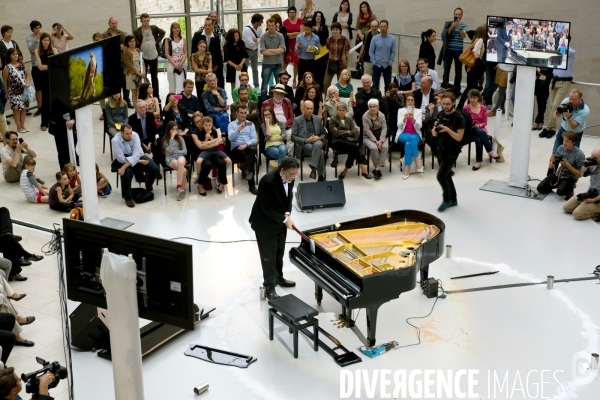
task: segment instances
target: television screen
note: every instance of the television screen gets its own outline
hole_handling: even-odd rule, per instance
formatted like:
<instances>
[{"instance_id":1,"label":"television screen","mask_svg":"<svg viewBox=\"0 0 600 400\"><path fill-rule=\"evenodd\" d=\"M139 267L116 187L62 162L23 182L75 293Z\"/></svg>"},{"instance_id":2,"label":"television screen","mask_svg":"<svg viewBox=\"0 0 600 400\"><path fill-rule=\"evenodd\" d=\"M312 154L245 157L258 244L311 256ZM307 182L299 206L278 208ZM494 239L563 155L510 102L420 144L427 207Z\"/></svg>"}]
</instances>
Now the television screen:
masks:
<instances>
[{"instance_id":1,"label":"television screen","mask_svg":"<svg viewBox=\"0 0 600 400\"><path fill-rule=\"evenodd\" d=\"M571 27L569 22L494 16L487 16L487 50L486 61L557 69L567 69L567 64L569 43Z\"/></svg>"},{"instance_id":2,"label":"television screen","mask_svg":"<svg viewBox=\"0 0 600 400\"><path fill-rule=\"evenodd\" d=\"M160 322L190 330L194 329L193 288L193 269L192 246L190 245L69 219L63 219L68 299L103 308L107 308L104 288L100 279L100 270L102 258L102 249L106 248L112 253L126 256L131 254L136 263L137 269L141 272L145 262L146 284L145 291L138 291L138 308L140 317L156 322ZM138 288L142 281L138 277Z\"/></svg>"},{"instance_id":3,"label":"television screen","mask_svg":"<svg viewBox=\"0 0 600 400\"><path fill-rule=\"evenodd\" d=\"M50 87L51 118L57 117L117 93L121 91L121 60L120 39L117 35L103 40L74 48L66 52L51 56L48 58Z\"/></svg>"}]
</instances>

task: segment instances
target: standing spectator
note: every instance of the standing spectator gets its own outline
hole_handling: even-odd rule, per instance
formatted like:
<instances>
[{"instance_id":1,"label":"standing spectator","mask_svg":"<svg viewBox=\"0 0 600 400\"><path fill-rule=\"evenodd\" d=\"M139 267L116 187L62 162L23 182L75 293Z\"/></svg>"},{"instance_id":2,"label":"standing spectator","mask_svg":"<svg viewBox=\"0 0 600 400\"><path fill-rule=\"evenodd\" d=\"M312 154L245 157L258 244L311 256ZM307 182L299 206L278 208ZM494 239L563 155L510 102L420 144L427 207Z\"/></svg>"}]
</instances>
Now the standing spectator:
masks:
<instances>
[{"instance_id":1,"label":"standing spectator","mask_svg":"<svg viewBox=\"0 0 600 400\"><path fill-rule=\"evenodd\" d=\"M254 174L256 163L257 146L258 141L255 126L252 122L246 120L248 108L241 104L237 109L236 114L237 119L228 124L227 132L231 145L231 159L244 164L244 170L242 174L243 179L248 180L249 190L255 196L258 192L255 182Z\"/></svg>"},{"instance_id":2,"label":"standing spectator","mask_svg":"<svg viewBox=\"0 0 600 400\"><path fill-rule=\"evenodd\" d=\"M515 65L510 64L498 63L496 70L496 83L498 86L498 93L495 104L492 108L492 110L488 113L488 117L496 116L497 110L502 109L502 113L506 112L505 108L506 92L507 87L508 83L508 76L509 72L515 71Z\"/></svg>"},{"instance_id":3,"label":"standing spectator","mask_svg":"<svg viewBox=\"0 0 600 400\"><path fill-rule=\"evenodd\" d=\"M75 112L73 111L51 119L49 126L49 133L54 136L60 170L69 162L78 163L78 156L75 154L76 160L71 160L70 149L68 139L68 130L72 130L74 142L73 145L76 149L77 141L77 133L75 121Z\"/></svg>"},{"instance_id":4,"label":"standing spectator","mask_svg":"<svg viewBox=\"0 0 600 400\"><path fill-rule=\"evenodd\" d=\"M318 36L321 50L318 59L315 55L316 62L315 63L315 71L314 75L315 81L320 87L323 87L326 69L329 56L328 51L326 47L326 43L329 37L329 29L326 23L325 17L321 11L317 11L314 16L312 21L313 25L313 33Z\"/></svg>"},{"instance_id":5,"label":"standing spectator","mask_svg":"<svg viewBox=\"0 0 600 400\"><path fill-rule=\"evenodd\" d=\"M549 95L549 90L552 79L552 69L548 68L536 68L535 94L537 105L537 113L531 130L541 130L543 126L545 112ZM545 132L544 135L540 135L540 137L545 137Z\"/></svg>"},{"instance_id":6,"label":"standing spectator","mask_svg":"<svg viewBox=\"0 0 600 400\"><path fill-rule=\"evenodd\" d=\"M394 79L398 86L400 95L405 95L411 93L416 90L416 86L415 77L411 73L409 61L405 59L400 59L398 66L398 75Z\"/></svg>"},{"instance_id":7,"label":"standing spectator","mask_svg":"<svg viewBox=\"0 0 600 400\"><path fill-rule=\"evenodd\" d=\"M304 21L312 21L313 18L315 13L319 10L319 7L315 4L314 4L312 0L305 0L305 4L302 7L300 11L300 18Z\"/></svg>"},{"instance_id":8,"label":"standing spectator","mask_svg":"<svg viewBox=\"0 0 600 400\"><path fill-rule=\"evenodd\" d=\"M248 71L245 62L249 56L246 50L244 41L241 38L241 34L236 28L232 28L227 33L225 37L224 55L224 59L227 65L226 74L226 82L230 82L231 87L232 92L236 86L236 75L243 71Z\"/></svg>"},{"instance_id":9,"label":"standing spectator","mask_svg":"<svg viewBox=\"0 0 600 400\"><path fill-rule=\"evenodd\" d=\"M369 149L374 168L373 175L376 179L382 178L381 168L385 167L385 163L388 157L388 136L386 119L383 113L379 111L379 101L376 99L370 99L368 102L368 111L362 115L363 137L363 145Z\"/></svg>"},{"instance_id":10,"label":"standing spectator","mask_svg":"<svg viewBox=\"0 0 600 400\"><path fill-rule=\"evenodd\" d=\"M421 80L426 76L431 77L432 81L432 89L435 90L439 87L439 80L438 75L436 71L429 68L427 59L423 58L419 58L417 62L417 71L414 76L416 90L421 88Z\"/></svg>"},{"instance_id":11,"label":"standing spectator","mask_svg":"<svg viewBox=\"0 0 600 400\"><path fill-rule=\"evenodd\" d=\"M13 117L16 123L18 133L25 133L30 131L25 128L25 120L27 109L29 105L29 100L24 95L25 88L29 87L30 83L30 76L23 62L19 60L19 54L15 48L9 48L6 53L5 66L3 73L3 81L4 85L7 89L6 99L10 101L13 112Z\"/></svg>"},{"instance_id":12,"label":"standing spectator","mask_svg":"<svg viewBox=\"0 0 600 400\"><path fill-rule=\"evenodd\" d=\"M29 146L26 142L19 142L18 133L13 131L5 132L5 138L7 143L0 152L0 156L3 167L3 174L5 181L11 183L18 182L23 168L23 160L24 156L28 155L34 158L37 156L35 152Z\"/></svg>"},{"instance_id":13,"label":"standing spectator","mask_svg":"<svg viewBox=\"0 0 600 400\"><path fill-rule=\"evenodd\" d=\"M97 32L92 35L92 41L95 42L102 40L102 34L99 32ZM103 97L102 99L99 99L99 103L101 110L104 110L106 106L106 101ZM99 120L104 120L104 115L103 113L99 115Z\"/></svg>"},{"instance_id":14,"label":"standing spectator","mask_svg":"<svg viewBox=\"0 0 600 400\"><path fill-rule=\"evenodd\" d=\"M245 26L242 32L242 38L244 41L248 54L248 58L246 61L246 67L251 63L254 87L258 87L260 83L258 76L258 44L262 31L261 25L263 24L264 18L261 14L256 13L252 15L250 24Z\"/></svg>"},{"instance_id":15,"label":"standing spectator","mask_svg":"<svg viewBox=\"0 0 600 400\"><path fill-rule=\"evenodd\" d=\"M376 16L371 10L369 3L365 1L360 3L359 9L360 9L359 17L356 22L356 30L357 34L356 45L365 40L365 35L370 28L370 23L375 20L377 20Z\"/></svg>"},{"instance_id":16,"label":"standing spectator","mask_svg":"<svg viewBox=\"0 0 600 400\"><path fill-rule=\"evenodd\" d=\"M121 70L124 71L125 67L123 60L123 52L125 49L125 42L126 32L118 30L118 20L114 17L110 17L108 23L109 29L103 33L101 37L106 38L114 36L120 36L121 52ZM132 103L131 103L129 90L126 89L125 73L123 73L121 79L121 86L123 90L123 99L127 102L128 108L133 109L134 107Z\"/></svg>"},{"instance_id":17,"label":"standing spectator","mask_svg":"<svg viewBox=\"0 0 600 400\"><path fill-rule=\"evenodd\" d=\"M345 37L352 41L353 37L352 30L352 12L350 12L350 5L349 0L342 0L340 4L339 10L335 13L333 17L332 22L340 22L342 29L341 35Z\"/></svg>"},{"instance_id":18,"label":"standing spectator","mask_svg":"<svg viewBox=\"0 0 600 400\"><path fill-rule=\"evenodd\" d=\"M324 87L330 87L334 74L339 81L341 71L347 68L348 58L350 48L350 44L349 40L341 35L341 24L338 22L332 23L331 28L332 36L328 38L326 46L329 51L329 58L325 75Z\"/></svg>"},{"instance_id":19,"label":"standing spectator","mask_svg":"<svg viewBox=\"0 0 600 400\"><path fill-rule=\"evenodd\" d=\"M2 79L0 79L0 134L2 137L2 139L5 146L7 142L5 135L8 131L7 123L5 115L5 106L6 92L4 84Z\"/></svg>"},{"instance_id":20,"label":"standing spectator","mask_svg":"<svg viewBox=\"0 0 600 400\"><path fill-rule=\"evenodd\" d=\"M198 49L198 43L202 40L206 42L207 46L207 51L211 54L212 68L212 72L216 75L218 87L225 88L225 83L223 73L223 58L220 39L218 32L214 30L214 21L210 18L206 18L202 33L199 31L195 33L192 42L192 49Z\"/></svg>"},{"instance_id":21,"label":"standing spectator","mask_svg":"<svg viewBox=\"0 0 600 400\"><path fill-rule=\"evenodd\" d=\"M227 103L227 95L225 90L217 86L217 78L214 73L210 73L206 77L208 87L202 95L203 104L208 116L215 118L217 128L219 128L222 133L227 131L228 121L229 117L227 113L229 107Z\"/></svg>"},{"instance_id":22,"label":"standing spectator","mask_svg":"<svg viewBox=\"0 0 600 400\"><path fill-rule=\"evenodd\" d=\"M127 35L125 41L126 49L123 53L123 59L125 66L124 71L126 75L126 88L131 91L133 98L133 102L137 103L138 88L141 83L141 79L145 79L146 75L142 68L142 60L140 54L140 52L136 46L136 38L132 35Z\"/></svg>"},{"instance_id":23,"label":"standing spectator","mask_svg":"<svg viewBox=\"0 0 600 400\"><path fill-rule=\"evenodd\" d=\"M484 42L486 39L486 27L482 25L477 28L473 37L472 42L473 43L472 52L475 58L475 65L472 67L465 67L467 74L467 86L462 95L458 104L458 109L461 109L465 103L467 99L469 91L478 87L478 83L485 69L485 63L483 59L486 53L486 50Z\"/></svg>"},{"instance_id":24,"label":"standing spectator","mask_svg":"<svg viewBox=\"0 0 600 400\"><path fill-rule=\"evenodd\" d=\"M10 25L5 25L0 28L0 33L2 36L2 40L0 40L0 60L2 68L9 63L4 60L6 60L6 56L8 49L13 48L17 51L21 61L23 56L21 51L16 41L12 40L13 29Z\"/></svg>"},{"instance_id":25,"label":"standing spectator","mask_svg":"<svg viewBox=\"0 0 600 400\"><path fill-rule=\"evenodd\" d=\"M49 80L48 57L52 55L57 54L57 50L51 46L51 37L45 32L41 34L38 47L34 52L34 54L36 61L36 66L32 67L32 77L37 75L37 84L34 77L34 83L39 92L42 96L42 101L38 105L38 112L41 104L41 130L46 131L49 123L50 115L50 97ZM34 71L38 71L35 75ZM36 97L38 92L36 91Z\"/></svg>"},{"instance_id":26,"label":"standing spectator","mask_svg":"<svg viewBox=\"0 0 600 400\"><path fill-rule=\"evenodd\" d=\"M212 72L212 54L207 52L207 45L204 40L200 40L197 45L197 52L193 53L191 57L191 66L195 74L196 95L199 99L204 90L206 83L206 75Z\"/></svg>"},{"instance_id":27,"label":"standing spectator","mask_svg":"<svg viewBox=\"0 0 600 400\"><path fill-rule=\"evenodd\" d=\"M462 22L463 12L461 8L454 9L454 20L445 22L444 28L442 34L442 38L444 44L438 58L437 64L441 64L443 59L444 65L442 87L446 88L449 87L449 75L453 60L454 62L455 76L453 88L456 96L460 92L460 88L462 77L462 63L459 58L463 51L463 39L467 36L468 25Z\"/></svg>"},{"instance_id":28,"label":"standing spectator","mask_svg":"<svg viewBox=\"0 0 600 400\"><path fill-rule=\"evenodd\" d=\"M284 56L284 62L283 69L286 70L289 64L293 64L293 82L292 86L295 90L297 84L296 80L298 75L298 64L299 56L296 50L296 39L302 32L303 22L302 18L297 18L297 10L295 6L290 6L287 11L288 19L284 20L282 24L286 29L288 38L286 52ZM312 31L312 24L311 29Z\"/></svg>"},{"instance_id":29,"label":"standing spectator","mask_svg":"<svg viewBox=\"0 0 600 400\"><path fill-rule=\"evenodd\" d=\"M121 97L121 93L116 93L111 96L106 104L105 109L106 120L107 120L108 133L111 139L119 132L121 126L127 123L128 119L128 108L126 103ZM116 126L118 123L119 127Z\"/></svg>"},{"instance_id":30,"label":"standing spectator","mask_svg":"<svg viewBox=\"0 0 600 400\"><path fill-rule=\"evenodd\" d=\"M165 36L166 32L155 25L150 25L150 16L146 13L142 13L140 16L141 26L134 30L133 34L137 41L137 46L143 55L144 69L147 75L149 69L150 71L152 85L155 90L155 97L160 98L159 93L158 70L158 64L159 46Z\"/></svg>"},{"instance_id":31,"label":"standing spectator","mask_svg":"<svg viewBox=\"0 0 600 400\"><path fill-rule=\"evenodd\" d=\"M319 37L313 33L311 22L304 22L303 25L304 32L300 34L294 42L298 42L293 49L294 53L299 55L298 65L297 71L302 80L306 72L311 72L313 75L316 71L315 55L319 54L321 46ZM297 89L296 82L296 76L294 76L293 85L293 89Z\"/></svg>"},{"instance_id":32,"label":"standing spectator","mask_svg":"<svg viewBox=\"0 0 600 400\"><path fill-rule=\"evenodd\" d=\"M65 28L63 24L57 23L52 24L52 31L51 36L53 47L57 49L58 53L62 53L68 50L68 44L67 42L74 39L73 35Z\"/></svg>"},{"instance_id":33,"label":"standing spectator","mask_svg":"<svg viewBox=\"0 0 600 400\"><path fill-rule=\"evenodd\" d=\"M431 69L435 70L435 62L436 56L435 51L432 45L437 39L436 33L433 29L429 29L426 31L421 33L421 43L418 57L426 59Z\"/></svg>"},{"instance_id":34,"label":"standing spectator","mask_svg":"<svg viewBox=\"0 0 600 400\"><path fill-rule=\"evenodd\" d=\"M238 92L240 88L244 85L248 92L250 100L258 102L258 94L256 88L249 84L249 76L247 72L241 72L239 75L240 87L236 88L232 91L232 98L234 102L239 100ZM283 70L279 75L280 79L283 74L287 74L289 80L289 74ZM234 119L235 114L230 116ZM293 96L293 90L292 93Z\"/></svg>"},{"instance_id":35,"label":"standing spectator","mask_svg":"<svg viewBox=\"0 0 600 400\"><path fill-rule=\"evenodd\" d=\"M36 101L38 108L33 116L36 117L42 115L42 87L44 86L40 80L40 71L37 65L37 60L34 52L38 49L40 38L43 32L41 23L35 20L30 23L31 34L26 37L26 42L31 58L31 72L34 86L36 90ZM42 128L48 125L42 124ZM46 85L49 83L46 79Z\"/></svg>"},{"instance_id":36,"label":"standing spectator","mask_svg":"<svg viewBox=\"0 0 600 400\"><path fill-rule=\"evenodd\" d=\"M169 85L169 92L178 93L183 90L183 82L185 79L185 63L187 56L187 47L186 40L182 37L180 24L174 21L170 27L170 32L169 39L165 44L165 54L168 61L167 70L167 74Z\"/></svg>"},{"instance_id":37,"label":"standing spectator","mask_svg":"<svg viewBox=\"0 0 600 400\"><path fill-rule=\"evenodd\" d=\"M561 118L561 124L553 148L553 154L556 154L556 150L560 145L561 141L559 139L564 131L570 131L577 134L576 146L579 147L580 145L583 133L586 127L586 121L590 114L590 110L583 100L581 90L577 89L572 89L568 97L563 100L560 104L564 111L560 112L555 108L552 116L554 119ZM569 104L572 110L570 111L565 107Z\"/></svg>"},{"instance_id":38,"label":"standing spectator","mask_svg":"<svg viewBox=\"0 0 600 400\"><path fill-rule=\"evenodd\" d=\"M219 23L219 20L217 11L211 11L208 17L212 20L213 24L213 30L214 34L218 37L220 42L225 41L226 31Z\"/></svg>"},{"instance_id":39,"label":"standing spectator","mask_svg":"<svg viewBox=\"0 0 600 400\"><path fill-rule=\"evenodd\" d=\"M377 20L370 21L370 30L366 33L364 42L360 49L360 51L355 63L362 62L363 66L364 73L371 75L372 73L372 64L369 52L370 47L373 37L377 35L379 28L379 24Z\"/></svg>"},{"instance_id":40,"label":"standing spectator","mask_svg":"<svg viewBox=\"0 0 600 400\"><path fill-rule=\"evenodd\" d=\"M470 113L472 122L472 133L475 139L476 157L476 162L471 169L475 171L479 170L482 164L484 147L489 156L500 162L500 157L493 149L488 139L487 130L487 111L482 104L483 99L480 92L475 88L468 91L469 103L463 108Z\"/></svg>"},{"instance_id":41,"label":"standing spectator","mask_svg":"<svg viewBox=\"0 0 600 400\"><path fill-rule=\"evenodd\" d=\"M276 77L282 69L281 60L281 54L285 53L286 49L285 40L283 35L276 31L276 20L270 17L267 21L267 30L260 38L260 47L263 57L261 83L261 100L264 101L267 97L268 80L273 73Z\"/></svg>"},{"instance_id":42,"label":"standing spectator","mask_svg":"<svg viewBox=\"0 0 600 400\"><path fill-rule=\"evenodd\" d=\"M392 67L395 59L396 43L394 36L387 34L388 30L388 20L381 20L379 24L380 33L373 38L370 46L369 53L372 64L373 85L377 88L379 88L379 81L381 74L383 74L385 87L388 87L391 82L392 76Z\"/></svg>"}]
</instances>

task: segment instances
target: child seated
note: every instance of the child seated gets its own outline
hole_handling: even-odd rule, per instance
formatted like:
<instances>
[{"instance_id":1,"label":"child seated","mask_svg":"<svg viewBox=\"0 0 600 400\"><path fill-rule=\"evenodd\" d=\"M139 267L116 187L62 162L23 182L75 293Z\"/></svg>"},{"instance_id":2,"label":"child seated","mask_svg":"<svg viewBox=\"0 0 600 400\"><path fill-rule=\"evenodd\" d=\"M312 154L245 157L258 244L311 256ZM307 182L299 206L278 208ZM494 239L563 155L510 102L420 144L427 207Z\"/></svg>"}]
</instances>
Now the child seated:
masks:
<instances>
[{"instance_id":1,"label":"child seated","mask_svg":"<svg viewBox=\"0 0 600 400\"><path fill-rule=\"evenodd\" d=\"M61 171L56 173L56 183L49 189L49 205L51 209L64 212L70 212L75 206L74 202L78 200L79 196L76 196L69 184L69 179L67 174Z\"/></svg>"},{"instance_id":2,"label":"child seated","mask_svg":"<svg viewBox=\"0 0 600 400\"><path fill-rule=\"evenodd\" d=\"M95 165L96 169L97 191L100 196L104 198L106 198L106 196L110 195L112 191L112 188L108 180L103 173L100 172L98 164L96 163Z\"/></svg>"},{"instance_id":3,"label":"child seated","mask_svg":"<svg viewBox=\"0 0 600 400\"><path fill-rule=\"evenodd\" d=\"M49 189L37 181L34 173L36 164L36 160L30 156L25 156L23 162L23 168L20 179L20 186L28 202L33 203L48 203L48 199Z\"/></svg>"},{"instance_id":4,"label":"child seated","mask_svg":"<svg viewBox=\"0 0 600 400\"><path fill-rule=\"evenodd\" d=\"M205 117L202 119L203 129L194 132L193 136L195 143L201 151L196 162L196 166L197 176L200 176L201 165L204 160L213 158L214 157L224 159L228 168L231 164L231 159L222 151L218 147L222 142L221 132L213 127L213 119L210 117ZM222 190L222 186L218 189ZM196 185L199 182L195 181Z\"/></svg>"},{"instance_id":5,"label":"child seated","mask_svg":"<svg viewBox=\"0 0 600 400\"><path fill-rule=\"evenodd\" d=\"M71 163L68 163L63 166L62 172L66 173L68 177L70 186L74 194L81 196L81 181L76 169L75 165Z\"/></svg>"}]
</instances>

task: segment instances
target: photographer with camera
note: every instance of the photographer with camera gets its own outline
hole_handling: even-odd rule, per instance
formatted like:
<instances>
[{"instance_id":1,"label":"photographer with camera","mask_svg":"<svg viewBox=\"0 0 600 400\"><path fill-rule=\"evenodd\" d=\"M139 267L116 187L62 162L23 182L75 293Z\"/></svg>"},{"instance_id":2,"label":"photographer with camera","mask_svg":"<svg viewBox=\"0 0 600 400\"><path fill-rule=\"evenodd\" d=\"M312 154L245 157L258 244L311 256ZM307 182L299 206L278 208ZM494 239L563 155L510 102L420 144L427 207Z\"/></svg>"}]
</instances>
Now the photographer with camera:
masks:
<instances>
[{"instance_id":1,"label":"photographer with camera","mask_svg":"<svg viewBox=\"0 0 600 400\"><path fill-rule=\"evenodd\" d=\"M540 182L537 188L539 193L549 193L555 188L557 189L556 193L560 196L564 196L567 201L573 196L573 189L576 182L582 176L580 172L585 160L585 154L576 145L578 136L576 132L566 131L562 133L563 144L559 146L551 157L547 177Z\"/></svg>"},{"instance_id":2,"label":"photographer with camera","mask_svg":"<svg viewBox=\"0 0 600 400\"><path fill-rule=\"evenodd\" d=\"M561 125L557 133L552 153L555 154L557 149L562 144L562 132L567 131L575 132L577 136L576 146L579 147L584 130L586 126L586 120L590 113L589 107L584 102L582 98L582 92L578 89L572 89L568 98L565 98L557 108L553 114L554 119L561 117ZM552 137L553 131L549 131L552 133L546 136L548 139Z\"/></svg>"},{"instance_id":3,"label":"photographer with camera","mask_svg":"<svg viewBox=\"0 0 600 400\"><path fill-rule=\"evenodd\" d=\"M567 213L571 213L576 220L585 220L589 218L594 218L600 214L600 167L597 165L600 158L600 146L592 151L591 156L585 159L581 171L584 177L590 176L590 184L587 192L578 194L567 201L563 206L563 210Z\"/></svg>"},{"instance_id":4,"label":"photographer with camera","mask_svg":"<svg viewBox=\"0 0 600 400\"><path fill-rule=\"evenodd\" d=\"M463 136L465 129L465 119L462 113L456 112L455 106L456 98L454 94L450 92L445 92L442 96L441 102L443 113L439 114L432 131L432 135L438 138L439 170L438 168L437 179L443 191L443 203L439 206L438 211L442 212L448 208L458 205L456 190L452 178L452 169L461 151L461 147L460 142Z\"/></svg>"},{"instance_id":5,"label":"photographer with camera","mask_svg":"<svg viewBox=\"0 0 600 400\"><path fill-rule=\"evenodd\" d=\"M22 398L18 394L23 389L22 379L14 372L14 368L11 367L0 370L0 397L7 400L17 400ZM56 387L52 384L55 380L55 375L49 371L39 377L39 384L36 391L38 395L33 397L39 400L53 400L53 397L49 396L49 387Z\"/></svg>"}]
</instances>

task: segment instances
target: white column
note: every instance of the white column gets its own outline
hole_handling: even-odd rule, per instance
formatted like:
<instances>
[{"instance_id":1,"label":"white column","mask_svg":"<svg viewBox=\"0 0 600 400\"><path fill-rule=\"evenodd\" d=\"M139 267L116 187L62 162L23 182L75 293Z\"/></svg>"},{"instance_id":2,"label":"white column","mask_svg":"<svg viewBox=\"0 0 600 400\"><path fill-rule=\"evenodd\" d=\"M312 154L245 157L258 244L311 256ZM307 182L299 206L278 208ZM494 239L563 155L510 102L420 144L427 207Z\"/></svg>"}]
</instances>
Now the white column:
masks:
<instances>
[{"instance_id":1,"label":"white column","mask_svg":"<svg viewBox=\"0 0 600 400\"><path fill-rule=\"evenodd\" d=\"M91 104L75 111L78 136L78 143L80 159L79 172L81 176L81 182L82 196L84 211L84 217L86 222L100 224L98 205L98 195L96 189L95 151L94 144L92 110Z\"/></svg>"},{"instance_id":2,"label":"white column","mask_svg":"<svg viewBox=\"0 0 600 400\"><path fill-rule=\"evenodd\" d=\"M115 400L144 400L144 390L142 368L141 341L140 337L136 279L136 264L131 255L127 257L110 253L107 249L103 249L103 256L101 266L101 277L103 286L106 292L107 305L115 394Z\"/></svg>"},{"instance_id":3,"label":"white column","mask_svg":"<svg viewBox=\"0 0 600 400\"><path fill-rule=\"evenodd\" d=\"M531 129L531 123L534 105L534 96L536 72L535 67L523 66L519 66L518 69L513 121L511 159L510 172L508 184L510 186L522 188L528 183L528 172L530 152ZM509 95L507 92L507 99Z\"/></svg>"}]
</instances>

